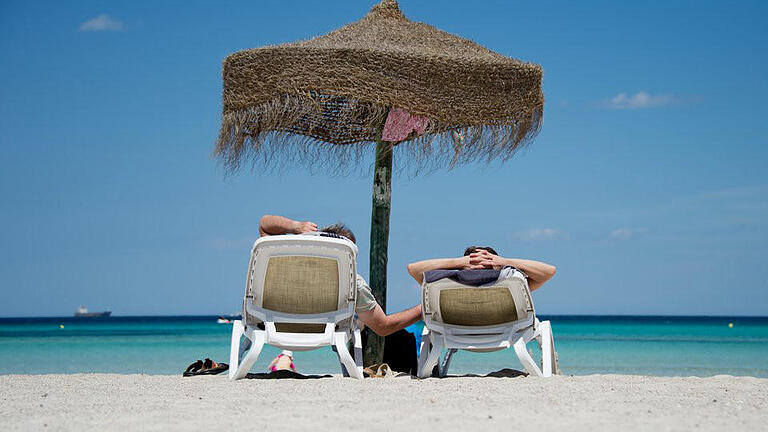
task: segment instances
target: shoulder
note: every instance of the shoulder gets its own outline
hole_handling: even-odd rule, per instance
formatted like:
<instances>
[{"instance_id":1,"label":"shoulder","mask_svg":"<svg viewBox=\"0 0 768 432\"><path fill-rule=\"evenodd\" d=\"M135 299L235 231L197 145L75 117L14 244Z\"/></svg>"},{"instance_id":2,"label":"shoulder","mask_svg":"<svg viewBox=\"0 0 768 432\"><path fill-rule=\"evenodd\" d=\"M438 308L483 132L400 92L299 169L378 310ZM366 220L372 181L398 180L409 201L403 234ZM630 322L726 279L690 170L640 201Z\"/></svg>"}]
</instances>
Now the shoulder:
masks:
<instances>
[{"instance_id":1,"label":"shoulder","mask_svg":"<svg viewBox=\"0 0 768 432\"><path fill-rule=\"evenodd\" d=\"M357 284L357 289L356 312L359 313L365 312L371 310L376 307L377 303L373 294L368 284L363 277L358 274L356 278Z\"/></svg>"},{"instance_id":2,"label":"shoulder","mask_svg":"<svg viewBox=\"0 0 768 432\"><path fill-rule=\"evenodd\" d=\"M367 282L361 275L357 274L356 277L356 282L358 289L363 288L369 289L369 286Z\"/></svg>"}]
</instances>

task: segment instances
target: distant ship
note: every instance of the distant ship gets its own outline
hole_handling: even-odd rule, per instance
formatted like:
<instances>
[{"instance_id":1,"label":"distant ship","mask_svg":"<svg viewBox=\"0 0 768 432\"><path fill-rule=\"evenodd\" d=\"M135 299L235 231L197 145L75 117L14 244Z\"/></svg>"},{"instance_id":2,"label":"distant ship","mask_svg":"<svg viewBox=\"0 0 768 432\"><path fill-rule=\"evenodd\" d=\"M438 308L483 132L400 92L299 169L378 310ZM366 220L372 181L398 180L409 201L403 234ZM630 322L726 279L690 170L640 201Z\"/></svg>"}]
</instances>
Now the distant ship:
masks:
<instances>
[{"instance_id":1,"label":"distant ship","mask_svg":"<svg viewBox=\"0 0 768 432\"><path fill-rule=\"evenodd\" d=\"M105 318L111 316L111 311L95 312L89 312L85 306L81 305L75 313L73 317L96 318Z\"/></svg>"}]
</instances>

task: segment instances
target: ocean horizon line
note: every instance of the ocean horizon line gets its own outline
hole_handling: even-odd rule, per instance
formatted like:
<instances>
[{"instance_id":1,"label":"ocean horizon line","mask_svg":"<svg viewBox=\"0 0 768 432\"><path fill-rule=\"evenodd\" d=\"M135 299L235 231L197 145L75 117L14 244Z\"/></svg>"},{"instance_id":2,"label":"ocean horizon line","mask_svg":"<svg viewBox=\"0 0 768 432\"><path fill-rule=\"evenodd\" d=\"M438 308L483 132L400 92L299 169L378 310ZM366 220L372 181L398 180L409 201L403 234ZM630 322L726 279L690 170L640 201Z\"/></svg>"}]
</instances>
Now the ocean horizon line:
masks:
<instances>
[{"instance_id":1,"label":"ocean horizon line","mask_svg":"<svg viewBox=\"0 0 768 432\"><path fill-rule=\"evenodd\" d=\"M538 314L541 318L548 319L578 319L582 318L603 319L625 319L629 320L636 319L683 319L687 320L698 319L733 319L768 320L768 315L719 315L681 314L677 315L657 314ZM72 315L60 316L4 316L0 317L0 322L5 322L21 320L30 321L62 320L91 321L108 321L138 319L213 319L220 317L231 318L236 318L240 315L224 314L196 314L164 315L155 314L147 315L113 315L106 317L76 317Z\"/></svg>"}]
</instances>

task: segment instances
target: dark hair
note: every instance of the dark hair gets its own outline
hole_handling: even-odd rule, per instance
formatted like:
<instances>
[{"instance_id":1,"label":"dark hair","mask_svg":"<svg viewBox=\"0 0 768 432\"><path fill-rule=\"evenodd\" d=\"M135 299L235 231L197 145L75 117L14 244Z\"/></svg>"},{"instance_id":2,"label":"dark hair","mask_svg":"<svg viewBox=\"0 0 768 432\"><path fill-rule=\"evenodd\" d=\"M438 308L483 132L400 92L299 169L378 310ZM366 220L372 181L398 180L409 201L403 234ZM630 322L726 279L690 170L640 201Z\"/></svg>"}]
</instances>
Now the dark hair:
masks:
<instances>
[{"instance_id":1,"label":"dark hair","mask_svg":"<svg viewBox=\"0 0 768 432\"><path fill-rule=\"evenodd\" d=\"M478 251L479 250L485 250L494 255L498 255L498 253L492 247L486 246L470 246L466 248L464 252L464 256L467 256Z\"/></svg>"},{"instance_id":2,"label":"dark hair","mask_svg":"<svg viewBox=\"0 0 768 432\"><path fill-rule=\"evenodd\" d=\"M356 244L356 239L354 234L349 227L344 224L340 222L324 227L319 231L323 232L339 235L347 238Z\"/></svg>"}]
</instances>

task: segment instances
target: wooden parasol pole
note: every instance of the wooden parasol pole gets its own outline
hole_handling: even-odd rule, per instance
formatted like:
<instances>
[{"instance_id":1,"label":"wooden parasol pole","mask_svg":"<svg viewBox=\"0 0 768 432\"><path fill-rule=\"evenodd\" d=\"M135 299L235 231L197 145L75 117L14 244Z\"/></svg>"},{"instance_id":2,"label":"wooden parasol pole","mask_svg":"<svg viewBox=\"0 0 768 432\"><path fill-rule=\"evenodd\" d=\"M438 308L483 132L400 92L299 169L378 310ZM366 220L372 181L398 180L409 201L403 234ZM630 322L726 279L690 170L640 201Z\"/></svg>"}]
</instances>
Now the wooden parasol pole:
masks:
<instances>
[{"instance_id":1,"label":"wooden parasol pole","mask_svg":"<svg viewBox=\"0 0 768 432\"><path fill-rule=\"evenodd\" d=\"M375 165L373 181L372 202L372 208L369 274L372 293L382 309L386 312L387 257L388 251L389 223L391 200L391 189L393 142L377 141L375 156ZM384 350L384 339L368 329L367 341L364 349L364 365L368 366L374 364L382 362Z\"/></svg>"}]
</instances>

